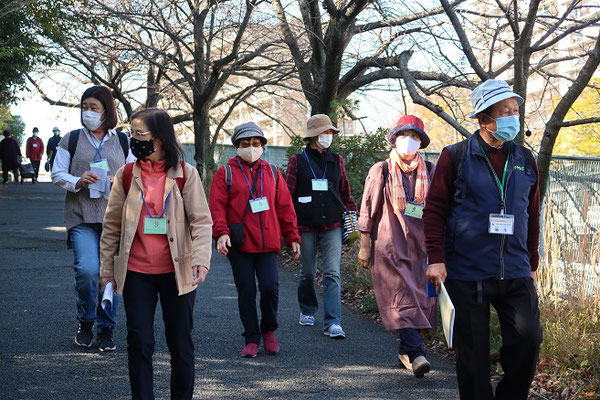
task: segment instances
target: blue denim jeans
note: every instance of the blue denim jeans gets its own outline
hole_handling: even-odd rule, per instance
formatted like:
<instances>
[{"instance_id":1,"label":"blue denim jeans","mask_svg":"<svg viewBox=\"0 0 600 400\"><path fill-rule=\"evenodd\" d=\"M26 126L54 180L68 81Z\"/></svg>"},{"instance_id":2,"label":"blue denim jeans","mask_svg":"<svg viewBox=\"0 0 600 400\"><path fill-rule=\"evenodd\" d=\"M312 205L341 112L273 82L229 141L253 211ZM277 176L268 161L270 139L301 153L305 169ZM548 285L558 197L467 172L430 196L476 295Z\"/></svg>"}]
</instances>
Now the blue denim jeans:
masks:
<instances>
[{"instance_id":1,"label":"blue denim jeans","mask_svg":"<svg viewBox=\"0 0 600 400\"><path fill-rule=\"evenodd\" d=\"M298 299L301 313L307 315L314 316L318 309L317 296L314 281L317 265L317 248L321 247L322 257L323 289L324 323L324 330L333 324L341 325L341 285L340 272L342 237L342 227L324 231L314 231L300 232L301 238L301 264L298 291Z\"/></svg>"},{"instance_id":2,"label":"blue denim jeans","mask_svg":"<svg viewBox=\"0 0 600 400\"><path fill-rule=\"evenodd\" d=\"M97 330L99 331L105 327L116 328L116 317L120 300L120 296L115 293L113 300L112 310L107 308L107 313L101 306L101 300L102 294L99 289L99 271L100 267L99 254L99 245L102 228L102 224L86 224L84 223L71 228L69 233L74 255L75 289L77 300L76 314L79 321L84 322L93 322L97 320Z\"/></svg>"}]
</instances>

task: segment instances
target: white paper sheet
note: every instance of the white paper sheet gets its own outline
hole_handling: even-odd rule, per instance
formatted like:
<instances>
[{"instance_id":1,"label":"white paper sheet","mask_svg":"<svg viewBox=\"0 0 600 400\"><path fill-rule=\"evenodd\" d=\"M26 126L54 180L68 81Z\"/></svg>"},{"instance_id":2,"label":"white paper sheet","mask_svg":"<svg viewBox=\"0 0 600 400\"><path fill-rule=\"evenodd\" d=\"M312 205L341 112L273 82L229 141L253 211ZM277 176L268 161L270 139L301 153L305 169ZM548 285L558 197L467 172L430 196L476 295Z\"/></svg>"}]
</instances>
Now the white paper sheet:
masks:
<instances>
[{"instance_id":1,"label":"white paper sheet","mask_svg":"<svg viewBox=\"0 0 600 400\"><path fill-rule=\"evenodd\" d=\"M105 311L108 306L111 310L112 309L113 299L113 293L114 291L112 282L110 282L106 285L101 302L102 307Z\"/></svg>"},{"instance_id":2,"label":"white paper sheet","mask_svg":"<svg viewBox=\"0 0 600 400\"><path fill-rule=\"evenodd\" d=\"M452 348L453 344L453 330L455 318L455 309L447 291L442 281L438 301L440 306L440 310L442 321L442 325L443 329L447 342L449 348Z\"/></svg>"}]
</instances>

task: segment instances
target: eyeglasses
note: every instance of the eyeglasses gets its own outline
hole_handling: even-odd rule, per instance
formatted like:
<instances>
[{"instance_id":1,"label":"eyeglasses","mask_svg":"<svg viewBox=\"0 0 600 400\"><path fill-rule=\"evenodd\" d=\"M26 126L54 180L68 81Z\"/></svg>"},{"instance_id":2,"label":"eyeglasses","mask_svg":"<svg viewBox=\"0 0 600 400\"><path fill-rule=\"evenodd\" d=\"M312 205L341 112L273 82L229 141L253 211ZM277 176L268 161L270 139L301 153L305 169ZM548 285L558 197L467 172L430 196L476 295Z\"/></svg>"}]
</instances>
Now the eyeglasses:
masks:
<instances>
[{"instance_id":1,"label":"eyeglasses","mask_svg":"<svg viewBox=\"0 0 600 400\"><path fill-rule=\"evenodd\" d=\"M131 136L136 138L139 139L146 140L150 140L148 137L149 134L151 137L151 131L130 131Z\"/></svg>"},{"instance_id":2,"label":"eyeglasses","mask_svg":"<svg viewBox=\"0 0 600 400\"><path fill-rule=\"evenodd\" d=\"M257 141L252 141L254 142L246 141L241 141L239 145L240 148L247 148L251 146L254 147L260 147L262 146L262 142L259 140Z\"/></svg>"}]
</instances>

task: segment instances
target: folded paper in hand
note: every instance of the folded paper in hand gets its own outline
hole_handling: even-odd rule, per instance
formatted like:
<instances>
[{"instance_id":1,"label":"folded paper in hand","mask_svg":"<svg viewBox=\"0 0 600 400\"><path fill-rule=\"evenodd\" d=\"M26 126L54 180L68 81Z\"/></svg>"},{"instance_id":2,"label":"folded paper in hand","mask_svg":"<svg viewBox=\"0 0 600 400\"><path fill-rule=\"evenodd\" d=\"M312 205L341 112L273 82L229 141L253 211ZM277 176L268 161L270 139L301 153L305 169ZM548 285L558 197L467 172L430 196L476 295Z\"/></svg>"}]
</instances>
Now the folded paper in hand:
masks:
<instances>
[{"instance_id":1,"label":"folded paper in hand","mask_svg":"<svg viewBox=\"0 0 600 400\"><path fill-rule=\"evenodd\" d=\"M106 285L101 302L102 307L105 311L108 306L110 311L112 309L113 299L113 291L114 291L112 282L110 282Z\"/></svg>"},{"instance_id":2,"label":"folded paper in hand","mask_svg":"<svg viewBox=\"0 0 600 400\"><path fill-rule=\"evenodd\" d=\"M441 283L441 287L438 299L439 303L443 329L447 342L449 348L452 348L453 344L453 330L455 318L455 309L446 289L443 283Z\"/></svg>"}]
</instances>

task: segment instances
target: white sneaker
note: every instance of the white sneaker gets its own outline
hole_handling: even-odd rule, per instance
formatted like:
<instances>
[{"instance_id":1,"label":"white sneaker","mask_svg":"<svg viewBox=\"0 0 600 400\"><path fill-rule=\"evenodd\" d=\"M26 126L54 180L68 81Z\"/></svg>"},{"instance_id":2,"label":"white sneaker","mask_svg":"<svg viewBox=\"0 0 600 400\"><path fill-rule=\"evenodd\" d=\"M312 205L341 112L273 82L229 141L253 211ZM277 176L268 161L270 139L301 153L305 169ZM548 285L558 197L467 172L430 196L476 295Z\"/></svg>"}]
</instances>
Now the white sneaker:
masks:
<instances>
[{"instance_id":1,"label":"white sneaker","mask_svg":"<svg viewBox=\"0 0 600 400\"><path fill-rule=\"evenodd\" d=\"M324 332L325 335L335 339L343 339L347 336L343 330L340 325L334 324L333 324L327 328Z\"/></svg>"},{"instance_id":2,"label":"white sneaker","mask_svg":"<svg viewBox=\"0 0 600 400\"><path fill-rule=\"evenodd\" d=\"M313 326L315 322L315 320L314 316L306 315L300 313L299 320L299 324L305 326Z\"/></svg>"}]
</instances>

